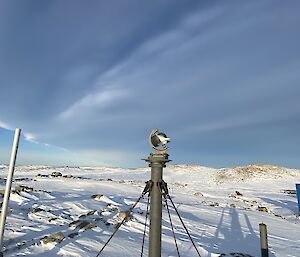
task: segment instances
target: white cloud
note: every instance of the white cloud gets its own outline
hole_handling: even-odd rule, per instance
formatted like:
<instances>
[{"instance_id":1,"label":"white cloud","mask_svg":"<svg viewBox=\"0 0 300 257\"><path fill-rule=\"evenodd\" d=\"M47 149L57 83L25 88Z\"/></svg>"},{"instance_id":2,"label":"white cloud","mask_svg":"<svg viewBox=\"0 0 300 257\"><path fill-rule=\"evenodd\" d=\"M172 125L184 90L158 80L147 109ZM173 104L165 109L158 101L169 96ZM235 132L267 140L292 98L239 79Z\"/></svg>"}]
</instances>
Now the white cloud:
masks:
<instances>
[{"instance_id":1,"label":"white cloud","mask_svg":"<svg viewBox=\"0 0 300 257\"><path fill-rule=\"evenodd\" d=\"M118 89L106 89L95 93L91 93L83 97L68 108L57 116L61 119L69 119L74 117L88 112L93 110L97 107L97 110L113 105L116 101L121 99L127 97L129 94L128 90Z\"/></svg>"},{"instance_id":2,"label":"white cloud","mask_svg":"<svg viewBox=\"0 0 300 257\"><path fill-rule=\"evenodd\" d=\"M21 133L23 134L25 140L33 143L38 143L37 138L37 136L35 134L26 132ZM0 127L5 129L7 130L14 131L14 128L6 123L1 121L0 122Z\"/></svg>"},{"instance_id":3,"label":"white cloud","mask_svg":"<svg viewBox=\"0 0 300 257\"><path fill-rule=\"evenodd\" d=\"M24 134L23 132L24 138L25 140L30 142L38 144L36 143L38 143L37 138L37 136L32 133L29 133L25 132Z\"/></svg>"},{"instance_id":4,"label":"white cloud","mask_svg":"<svg viewBox=\"0 0 300 257\"><path fill-rule=\"evenodd\" d=\"M13 130L13 128L9 125L8 124L1 121L0 122L0 127L8 130Z\"/></svg>"},{"instance_id":5,"label":"white cloud","mask_svg":"<svg viewBox=\"0 0 300 257\"><path fill-rule=\"evenodd\" d=\"M25 140L32 141L36 140L36 136L34 134L30 133L24 133Z\"/></svg>"}]
</instances>

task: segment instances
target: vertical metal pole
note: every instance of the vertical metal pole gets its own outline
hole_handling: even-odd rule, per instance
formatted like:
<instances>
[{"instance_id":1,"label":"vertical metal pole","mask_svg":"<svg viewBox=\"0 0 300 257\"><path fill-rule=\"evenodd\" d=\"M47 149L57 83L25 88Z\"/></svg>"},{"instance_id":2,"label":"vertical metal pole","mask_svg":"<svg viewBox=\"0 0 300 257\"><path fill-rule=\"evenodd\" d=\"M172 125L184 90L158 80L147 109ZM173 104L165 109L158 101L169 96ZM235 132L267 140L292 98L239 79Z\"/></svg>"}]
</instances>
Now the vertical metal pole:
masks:
<instances>
[{"instance_id":1,"label":"vertical metal pole","mask_svg":"<svg viewBox=\"0 0 300 257\"><path fill-rule=\"evenodd\" d=\"M300 184L296 184L296 193L298 201L298 214L300 217Z\"/></svg>"},{"instance_id":2,"label":"vertical metal pole","mask_svg":"<svg viewBox=\"0 0 300 257\"><path fill-rule=\"evenodd\" d=\"M267 257L269 256L268 247L267 231L267 227L264 223L260 223L259 225L260 233L261 252L261 256L263 257Z\"/></svg>"},{"instance_id":3,"label":"vertical metal pole","mask_svg":"<svg viewBox=\"0 0 300 257\"><path fill-rule=\"evenodd\" d=\"M13 145L10 159L8 175L6 183L6 187L3 199L2 209L1 213L0 224L0 256L4 254L2 254L3 241L4 231L7 213L9 200L13 176L16 160L18 147L21 130L22 129L17 128L15 131Z\"/></svg>"},{"instance_id":4,"label":"vertical metal pole","mask_svg":"<svg viewBox=\"0 0 300 257\"><path fill-rule=\"evenodd\" d=\"M161 235L162 213L162 195L159 183L161 182L163 175L163 167L165 167L165 163L169 161L168 158L168 154L151 154L146 161L150 162L149 166L151 167L151 179L153 183L152 189L150 193L150 222L149 245L149 257L161 257Z\"/></svg>"}]
</instances>

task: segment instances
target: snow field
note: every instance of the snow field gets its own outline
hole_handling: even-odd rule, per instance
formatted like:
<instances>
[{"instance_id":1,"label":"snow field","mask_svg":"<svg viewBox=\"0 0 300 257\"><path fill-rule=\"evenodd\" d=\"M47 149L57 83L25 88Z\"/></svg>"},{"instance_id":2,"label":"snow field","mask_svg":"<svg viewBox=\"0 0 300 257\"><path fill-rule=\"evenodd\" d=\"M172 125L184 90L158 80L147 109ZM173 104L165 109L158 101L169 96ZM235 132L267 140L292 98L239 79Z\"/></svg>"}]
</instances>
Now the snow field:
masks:
<instances>
[{"instance_id":1,"label":"snow field","mask_svg":"<svg viewBox=\"0 0 300 257\"><path fill-rule=\"evenodd\" d=\"M17 168L14 178L13 192L10 199L10 209L6 227L4 244L6 256L95 256L109 237L123 216L140 195L150 175L150 168L129 169L100 167L96 168L86 167L78 168L64 167L56 168L44 166L25 166ZM284 191L295 189L295 183L300 183L300 171L267 165L251 165L243 167L216 169L190 165L170 165L164 171L164 179L168 184L169 192L202 256L218 256L235 252L239 252L253 256L260 256L259 234L259 223L264 222L268 227L270 256L300 256L300 222L297 212L297 197ZM129 220L120 229L104 252L104 257L131 256L140 256L145 217L147 199L145 198L138 204ZM184 257L198 256L173 209L170 208L180 253ZM177 256L168 216L164 206L163 213L162 256ZM4 187L7 168L4 164L0 169L2 189ZM148 237L146 237L145 257L148 253Z\"/></svg>"}]
</instances>

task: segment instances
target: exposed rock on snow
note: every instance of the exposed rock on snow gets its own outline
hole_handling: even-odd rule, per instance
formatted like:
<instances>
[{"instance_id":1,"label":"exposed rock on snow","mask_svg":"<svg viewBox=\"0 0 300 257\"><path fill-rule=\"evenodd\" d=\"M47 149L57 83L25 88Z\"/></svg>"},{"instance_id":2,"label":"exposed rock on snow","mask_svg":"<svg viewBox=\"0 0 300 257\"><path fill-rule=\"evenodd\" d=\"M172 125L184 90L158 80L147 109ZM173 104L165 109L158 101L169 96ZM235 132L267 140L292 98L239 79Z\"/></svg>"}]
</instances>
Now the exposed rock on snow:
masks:
<instances>
[{"instance_id":1,"label":"exposed rock on snow","mask_svg":"<svg viewBox=\"0 0 300 257\"><path fill-rule=\"evenodd\" d=\"M96 195L92 195L92 199L93 198L98 201L102 199L100 198L103 198L103 195L101 194L94 194Z\"/></svg>"},{"instance_id":2,"label":"exposed rock on snow","mask_svg":"<svg viewBox=\"0 0 300 257\"><path fill-rule=\"evenodd\" d=\"M77 228L82 229L80 228L88 229L93 228L97 226L96 223L90 222L83 220L76 220L78 221L74 221L69 224L69 228L70 227L74 229Z\"/></svg>"},{"instance_id":3,"label":"exposed rock on snow","mask_svg":"<svg viewBox=\"0 0 300 257\"><path fill-rule=\"evenodd\" d=\"M16 185L15 187L15 191L18 192L25 192L29 193L33 191L33 189L34 188L23 185Z\"/></svg>"},{"instance_id":4,"label":"exposed rock on snow","mask_svg":"<svg viewBox=\"0 0 300 257\"><path fill-rule=\"evenodd\" d=\"M77 232L76 232L69 234L68 237L73 238L76 236L78 236L79 233Z\"/></svg>"},{"instance_id":5,"label":"exposed rock on snow","mask_svg":"<svg viewBox=\"0 0 300 257\"><path fill-rule=\"evenodd\" d=\"M42 245L45 245L49 243L59 243L65 238L63 233L61 232L57 232L57 233L47 236L44 237L41 241Z\"/></svg>"},{"instance_id":6,"label":"exposed rock on snow","mask_svg":"<svg viewBox=\"0 0 300 257\"><path fill-rule=\"evenodd\" d=\"M258 206L258 210L262 212L268 212L268 208L263 206Z\"/></svg>"},{"instance_id":7,"label":"exposed rock on snow","mask_svg":"<svg viewBox=\"0 0 300 257\"><path fill-rule=\"evenodd\" d=\"M62 173L61 172L53 171L50 176L53 177L61 177L62 175Z\"/></svg>"},{"instance_id":8,"label":"exposed rock on snow","mask_svg":"<svg viewBox=\"0 0 300 257\"><path fill-rule=\"evenodd\" d=\"M125 217L127 222L129 220L132 218L132 217L129 211L122 211L118 213L117 217L120 221L124 219Z\"/></svg>"},{"instance_id":9,"label":"exposed rock on snow","mask_svg":"<svg viewBox=\"0 0 300 257\"><path fill-rule=\"evenodd\" d=\"M193 194L193 195L198 196L202 196L204 195L200 192L196 192L194 193Z\"/></svg>"}]
</instances>

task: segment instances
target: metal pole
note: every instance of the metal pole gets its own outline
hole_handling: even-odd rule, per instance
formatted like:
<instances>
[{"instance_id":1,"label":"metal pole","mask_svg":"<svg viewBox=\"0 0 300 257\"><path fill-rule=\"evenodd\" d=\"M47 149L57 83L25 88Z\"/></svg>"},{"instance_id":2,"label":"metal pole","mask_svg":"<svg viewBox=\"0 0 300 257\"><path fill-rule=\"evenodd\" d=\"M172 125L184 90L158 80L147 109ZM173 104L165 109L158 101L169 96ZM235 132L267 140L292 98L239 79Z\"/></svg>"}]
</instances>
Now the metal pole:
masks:
<instances>
[{"instance_id":1,"label":"metal pole","mask_svg":"<svg viewBox=\"0 0 300 257\"><path fill-rule=\"evenodd\" d=\"M300 184L296 184L296 193L298 201L298 216L300 216Z\"/></svg>"},{"instance_id":2,"label":"metal pole","mask_svg":"<svg viewBox=\"0 0 300 257\"><path fill-rule=\"evenodd\" d=\"M168 158L168 154L151 154L146 161L150 162L149 166L151 167L151 179L153 183L152 189L150 193L150 222L149 245L149 257L161 257L161 235L162 213L162 195L160 187L160 183L162 180L163 171L163 167L165 167L165 163L169 161Z\"/></svg>"},{"instance_id":3,"label":"metal pole","mask_svg":"<svg viewBox=\"0 0 300 257\"><path fill-rule=\"evenodd\" d=\"M3 240L5 224L7 213L9 200L13 176L16 160L18 147L21 130L22 129L16 128L15 131L13 145L10 160L8 175L6 183L6 187L3 199L3 200L0 223L0 256L2 256L3 255L2 250L3 244Z\"/></svg>"},{"instance_id":4,"label":"metal pole","mask_svg":"<svg viewBox=\"0 0 300 257\"><path fill-rule=\"evenodd\" d=\"M264 257L268 257L269 255L268 250L268 246L267 231L267 227L264 223L260 223L259 225L260 233L261 252L261 256Z\"/></svg>"}]
</instances>

